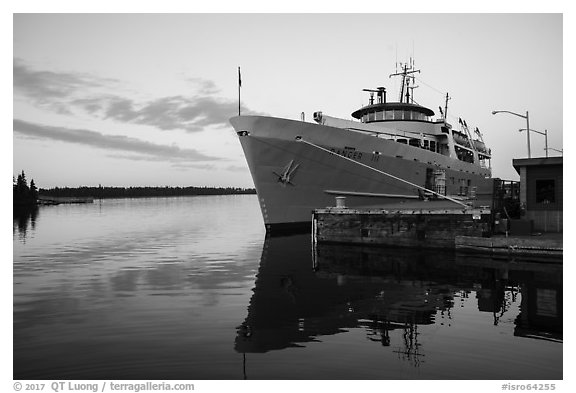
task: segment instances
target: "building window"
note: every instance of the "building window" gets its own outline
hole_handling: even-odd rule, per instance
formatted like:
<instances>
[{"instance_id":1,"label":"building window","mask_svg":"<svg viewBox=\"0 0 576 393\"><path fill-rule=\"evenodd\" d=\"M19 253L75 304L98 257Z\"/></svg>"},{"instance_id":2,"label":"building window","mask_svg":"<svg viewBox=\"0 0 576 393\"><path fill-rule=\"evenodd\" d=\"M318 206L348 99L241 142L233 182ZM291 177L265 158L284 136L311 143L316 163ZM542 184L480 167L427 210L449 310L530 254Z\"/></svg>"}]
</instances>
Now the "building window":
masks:
<instances>
[{"instance_id":1,"label":"building window","mask_svg":"<svg viewBox=\"0 0 576 393\"><path fill-rule=\"evenodd\" d=\"M553 203L555 202L555 183L554 179L546 179L544 180L536 180L536 203L540 203L544 204Z\"/></svg>"}]
</instances>

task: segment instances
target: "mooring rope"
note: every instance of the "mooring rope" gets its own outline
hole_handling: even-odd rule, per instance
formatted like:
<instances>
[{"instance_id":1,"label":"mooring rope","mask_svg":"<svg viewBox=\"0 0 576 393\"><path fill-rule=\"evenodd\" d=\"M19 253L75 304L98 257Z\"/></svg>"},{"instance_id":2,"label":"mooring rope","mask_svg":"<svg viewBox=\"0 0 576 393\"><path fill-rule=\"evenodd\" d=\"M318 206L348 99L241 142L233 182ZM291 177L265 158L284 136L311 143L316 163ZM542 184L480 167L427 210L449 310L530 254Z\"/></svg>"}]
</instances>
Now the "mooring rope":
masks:
<instances>
[{"instance_id":1,"label":"mooring rope","mask_svg":"<svg viewBox=\"0 0 576 393\"><path fill-rule=\"evenodd\" d=\"M345 156L340 155L334 152L313 143L305 140L301 137L296 137L296 140L304 143L330 154L349 161L374 171L381 174L410 185L419 189L429 192L442 198L463 206L466 209L470 208L469 206L457 200L434 191L410 182L406 180L393 175L386 172L382 171L360 162L354 160Z\"/></svg>"}]
</instances>

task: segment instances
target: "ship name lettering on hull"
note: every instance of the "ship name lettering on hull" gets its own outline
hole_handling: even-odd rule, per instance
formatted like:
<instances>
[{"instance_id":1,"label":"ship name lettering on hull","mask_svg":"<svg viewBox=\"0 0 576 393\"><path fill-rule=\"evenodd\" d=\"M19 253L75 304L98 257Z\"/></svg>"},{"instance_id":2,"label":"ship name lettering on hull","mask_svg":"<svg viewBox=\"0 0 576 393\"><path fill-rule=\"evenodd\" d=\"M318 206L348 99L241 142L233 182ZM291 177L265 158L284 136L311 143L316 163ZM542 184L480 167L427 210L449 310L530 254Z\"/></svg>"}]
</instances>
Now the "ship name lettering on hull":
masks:
<instances>
[{"instance_id":1,"label":"ship name lettering on hull","mask_svg":"<svg viewBox=\"0 0 576 393\"><path fill-rule=\"evenodd\" d=\"M332 152L345 157L356 160L360 160L362 157L362 152L358 152L355 148L351 147L345 147L342 149L332 148L330 149Z\"/></svg>"}]
</instances>

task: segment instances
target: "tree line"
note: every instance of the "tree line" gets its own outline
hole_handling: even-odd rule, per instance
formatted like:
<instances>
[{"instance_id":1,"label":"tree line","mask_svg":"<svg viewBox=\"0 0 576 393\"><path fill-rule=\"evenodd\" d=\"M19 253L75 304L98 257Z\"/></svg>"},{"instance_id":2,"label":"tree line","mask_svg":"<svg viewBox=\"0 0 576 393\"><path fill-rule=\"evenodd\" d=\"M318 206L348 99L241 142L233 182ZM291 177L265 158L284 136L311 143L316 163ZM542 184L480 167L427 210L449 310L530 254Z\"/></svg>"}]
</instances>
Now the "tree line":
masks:
<instances>
[{"instance_id":1,"label":"tree line","mask_svg":"<svg viewBox=\"0 0 576 393\"><path fill-rule=\"evenodd\" d=\"M103 198L126 198L149 197L187 196L216 195L256 194L255 188L223 187L196 187L192 186L186 187L108 187L100 185L97 187L82 186L78 187L57 187L45 189L43 188L38 189L33 179L28 183L25 172L23 170L17 177L13 177L13 200L14 208L24 208L37 205L39 198L43 196L50 197L94 198L98 199Z\"/></svg>"},{"instance_id":2,"label":"tree line","mask_svg":"<svg viewBox=\"0 0 576 393\"><path fill-rule=\"evenodd\" d=\"M177 196L221 195L256 194L255 189L251 188L225 187L167 187L106 187L101 185L97 187L82 186L73 188L69 187L58 187L47 189L40 188L39 195L51 197L92 197L97 199L112 198L162 197Z\"/></svg>"}]
</instances>

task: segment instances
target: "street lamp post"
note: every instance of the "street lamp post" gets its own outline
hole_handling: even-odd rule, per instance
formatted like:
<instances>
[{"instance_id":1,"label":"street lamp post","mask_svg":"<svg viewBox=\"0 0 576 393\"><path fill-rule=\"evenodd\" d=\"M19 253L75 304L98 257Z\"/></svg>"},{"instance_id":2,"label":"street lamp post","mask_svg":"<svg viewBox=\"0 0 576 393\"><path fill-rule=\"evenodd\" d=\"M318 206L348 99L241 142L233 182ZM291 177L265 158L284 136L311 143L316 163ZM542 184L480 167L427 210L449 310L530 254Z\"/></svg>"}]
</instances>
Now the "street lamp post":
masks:
<instances>
[{"instance_id":1,"label":"street lamp post","mask_svg":"<svg viewBox=\"0 0 576 393\"><path fill-rule=\"evenodd\" d=\"M527 125L526 130L527 128L527 142L528 158L531 158L530 141L530 130L531 132L529 125L529 113L530 112L526 111L526 115L522 115L514 112L508 111L492 111L493 116L494 115L498 113L508 113L526 119Z\"/></svg>"},{"instance_id":2,"label":"street lamp post","mask_svg":"<svg viewBox=\"0 0 576 393\"><path fill-rule=\"evenodd\" d=\"M552 150L560 153L563 154L563 150L562 149L558 150L560 149L551 148L547 148L547 150Z\"/></svg>"},{"instance_id":3,"label":"street lamp post","mask_svg":"<svg viewBox=\"0 0 576 393\"><path fill-rule=\"evenodd\" d=\"M545 146L546 156L548 159L548 142L547 136L547 132L546 128L544 133L543 133L539 131L532 129L528 130L531 132L534 132L545 136ZM520 129L519 132L525 131L527 129Z\"/></svg>"}]
</instances>

